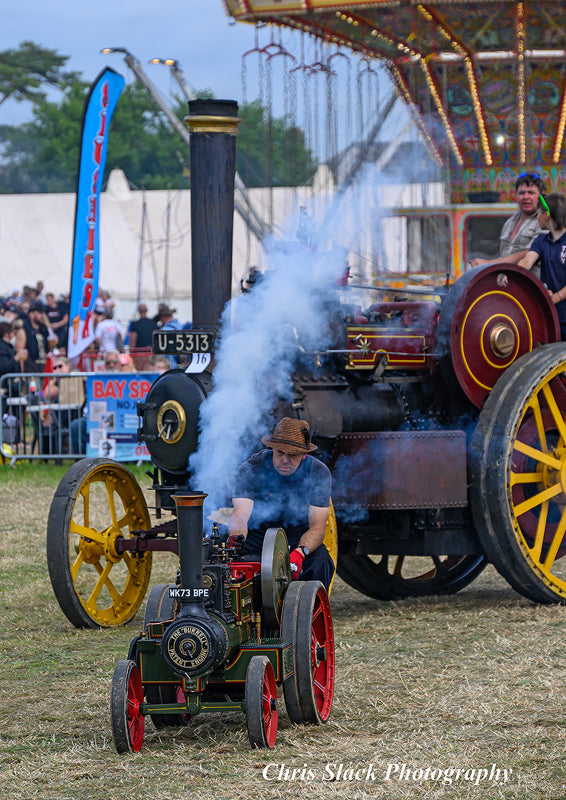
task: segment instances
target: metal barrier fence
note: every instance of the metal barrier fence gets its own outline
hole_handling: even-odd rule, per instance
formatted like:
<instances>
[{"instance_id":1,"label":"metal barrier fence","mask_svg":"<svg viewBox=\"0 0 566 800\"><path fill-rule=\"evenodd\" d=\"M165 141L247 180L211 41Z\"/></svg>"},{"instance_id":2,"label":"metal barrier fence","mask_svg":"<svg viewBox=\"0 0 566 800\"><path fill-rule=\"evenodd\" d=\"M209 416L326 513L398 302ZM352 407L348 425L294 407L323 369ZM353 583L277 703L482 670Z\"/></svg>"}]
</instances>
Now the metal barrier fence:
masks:
<instances>
[{"instance_id":1,"label":"metal barrier fence","mask_svg":"<svg viewBox=\"0 0 566 800\"><path fill-rule=\"evenodd\" d=\"M22 459L76 459L86 452L86 425L81 424L85 402L86 373L27 373L3 375L0 379L0 397L2 416L0 439L0 452L3 457L13 460Z\"/></svg>"},{"instance_id":2,"label":"metal barrier fence","mask_svg":"<svg viewBox=\"0 0 566 800\"><path fill-rule=\"evenodd\" d=\"M105 371L104 364L104 354L100 352L94 352L84 351L79 357L77 366L81 372L94 372L99 373ZM153 355L151 348L134 348L129 350L127 354L130 358L136 371L150 371L152 366L151 361Z\"/></svg>"}]
</instances>

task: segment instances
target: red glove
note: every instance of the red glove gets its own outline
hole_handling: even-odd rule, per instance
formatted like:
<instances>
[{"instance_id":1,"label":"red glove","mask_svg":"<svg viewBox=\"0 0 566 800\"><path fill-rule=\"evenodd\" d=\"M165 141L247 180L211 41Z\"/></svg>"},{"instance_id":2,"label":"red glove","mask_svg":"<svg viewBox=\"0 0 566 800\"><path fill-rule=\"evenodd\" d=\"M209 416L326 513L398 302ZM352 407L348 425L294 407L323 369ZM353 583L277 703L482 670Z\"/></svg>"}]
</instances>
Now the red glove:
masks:
<instances>
[{"instance_id":1,"label":"red glove","mask_svg":"<svg viewBox=\"0 0 566 800\"><path fill-rule=\"evenodd\" d=\"M301 548L297 548L292 550L290 554L291 577L293 581L298 578L300 574L305 556Z\"/></svg>"},{"instance_id":2,"label":"red glove","mask_svg":"<svg viewBox=\"0 0 566 800\"><path fill-rule=\"evenodd\" d=\"M230 535L228 538L228 548L234 548L238 552L243 549L245 542L245 537L241 534L239 535Z\"/></svg>"}]
</instances>

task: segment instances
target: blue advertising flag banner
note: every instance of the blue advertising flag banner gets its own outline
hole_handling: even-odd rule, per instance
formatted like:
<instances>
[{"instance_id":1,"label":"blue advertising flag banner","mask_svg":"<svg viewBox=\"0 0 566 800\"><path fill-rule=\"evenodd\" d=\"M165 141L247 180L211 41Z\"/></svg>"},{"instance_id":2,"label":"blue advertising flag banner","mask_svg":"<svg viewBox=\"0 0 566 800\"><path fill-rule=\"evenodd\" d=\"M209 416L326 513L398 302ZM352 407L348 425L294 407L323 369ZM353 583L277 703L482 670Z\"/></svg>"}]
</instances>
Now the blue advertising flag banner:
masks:
<instances>
[{"instance_id":1,"label":"blue advertising flag banner","mask_svg":"<svg viewBox=\"0 0 566 800\"><path fill-rule=\"evenodd\" d=\"M87 423L87 446L86 455L90 457L109 457L121 462L150 460L150 454L145 444L137 441L138 418L137 413L137 402L144 400L153 382L159 374L145 373L118 373L114 374L102 373L96 376L88 375L86 388L88 412Z\"/></svg>"},{"instance_id":2,"label":"blue advertising flag banner","mask_svg":"<svg viewBox=\"0 0 566 800\"><path fill-rule=\"evenodd\" d=\"M94 339L92 314L98 291L99 269L99 199L107 151L109 124L125 82L124 77L107 67L92 84L84 109L76 203L69 319L68 354L70 358L78 356Z\"/></svg>"}]
</instances>

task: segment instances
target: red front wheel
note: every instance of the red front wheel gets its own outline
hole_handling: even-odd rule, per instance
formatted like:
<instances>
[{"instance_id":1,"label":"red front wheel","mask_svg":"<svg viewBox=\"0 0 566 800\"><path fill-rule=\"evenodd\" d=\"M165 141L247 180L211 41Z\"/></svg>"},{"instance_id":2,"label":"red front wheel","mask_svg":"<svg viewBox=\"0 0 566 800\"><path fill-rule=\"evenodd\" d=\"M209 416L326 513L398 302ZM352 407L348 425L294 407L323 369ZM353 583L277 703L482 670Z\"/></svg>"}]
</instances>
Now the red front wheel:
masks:
<instances>
[{"instance_id":1,"label":"red front wheel","mask_svg":"<svg viewBox=\"0 0 566 800\"><path fill-rule=\"evenodd\" d=\"M277 700L277 690L274 671L272 665L267 656L254 656L250 661L246 674L245 695L245 700L248 734L252 747L261 748L272 748L275 744L278 723Z\"/></svg>"},{"instance_id":2,"label":"red front wheel","mask_svg":"<svg viewBox=\"0 0 566 800\"><path fill-rule=\"evenodd\" d=\"M145 719L140 710L144 698L140 671L132 660L121 660L116 665L113 675L111 693L111 714L113 738L118 753L133 752L139 752L143 742Z\"/></svg>"}]
</instances>

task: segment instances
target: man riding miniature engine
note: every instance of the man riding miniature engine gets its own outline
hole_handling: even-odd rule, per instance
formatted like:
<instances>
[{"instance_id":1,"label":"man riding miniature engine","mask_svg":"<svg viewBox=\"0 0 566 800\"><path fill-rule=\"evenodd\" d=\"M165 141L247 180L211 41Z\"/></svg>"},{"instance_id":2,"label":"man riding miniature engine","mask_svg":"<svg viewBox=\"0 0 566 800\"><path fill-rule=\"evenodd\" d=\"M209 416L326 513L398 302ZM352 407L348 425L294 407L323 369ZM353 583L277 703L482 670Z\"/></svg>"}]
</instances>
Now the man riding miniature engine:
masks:
<instances>
[{"instance_id":1,"label":"man riding miniature engine","mask_svg":"<svg viewBox=\"0 0 566 800\"><path fill-rule=\"evenodd\" d=\"M328 592L336 567L323 541L330 503L331 475L325 464L309 454L318 448L310 440L310 428L306 421L285 417L278 422L273 433L261 439L266 448L254 454L238 468L234 481L232 496L233 512L228 526L230 544L236 545L244 539L243 556L249 558L251 554L260 554L266 529L280 527L284 529L290 546L290 559L293 580L320 581Z\"/></svg>"}]
</instances>

